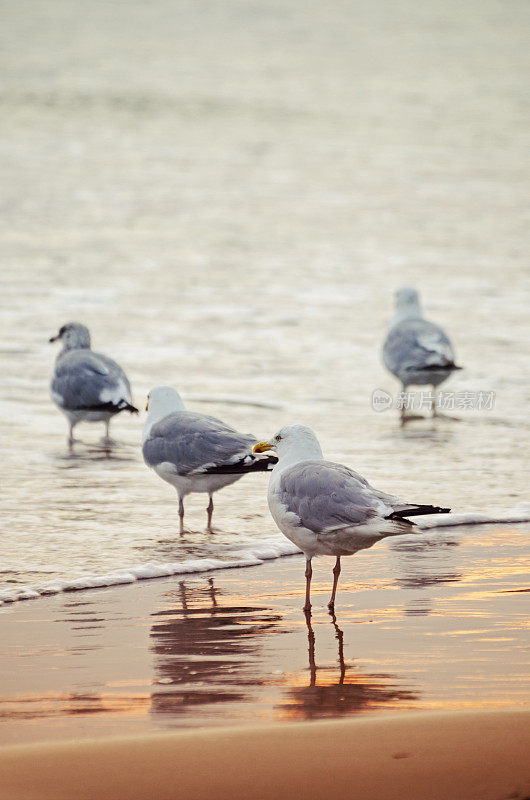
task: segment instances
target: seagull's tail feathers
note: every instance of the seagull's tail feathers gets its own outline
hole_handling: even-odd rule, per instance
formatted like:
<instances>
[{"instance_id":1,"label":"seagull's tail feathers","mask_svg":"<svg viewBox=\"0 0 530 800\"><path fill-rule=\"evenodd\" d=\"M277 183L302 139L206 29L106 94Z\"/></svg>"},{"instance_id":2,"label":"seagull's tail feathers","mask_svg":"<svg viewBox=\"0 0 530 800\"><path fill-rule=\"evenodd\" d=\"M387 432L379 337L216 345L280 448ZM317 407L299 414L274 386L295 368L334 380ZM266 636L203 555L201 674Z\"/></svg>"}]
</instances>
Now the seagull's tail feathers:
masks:
<instances>
[{"instance_id":1,"label":"seagull's tail feathers","mask_svg":"<svg viewBox=\"0 0 530 800\"><path fill-rule=\"evenodd\" d=\"M410 517L431 514L435 514L450 513L451 509L429 505L423 505L411 504L409 505L399 506L389 515L384 518L394 520L406 520Z\"/></svg>"},{"instance_id":2,"label":"seagull's tail feathers","mask_svg":"<svg viewBox=\"0 0 530 800\"><path fill-rule=\"evenodd\" d=\"M264 456L259 456L252 454L246 454L233 463L219 465L212 464L193 472L201 472L204 474L242 474L258 472L271 471L279 459L275 456L270 455Z\"/></svg>"},{"instance_id":3,"label":"seagull's tail feathers","mask_svg":"<svg viewBox=\"0 0 530 800\"><path fill-rule=\"evenodd\" d=\"M434 370L437 370L448 373L456 370L460 370L464 369L464 367L457 365L453 362L445 360L441 363L436 363L426 364L419 366L413 366L409 368L411 371L416 372L426 371L430 372Z\"/></svg>"}]
</instances>

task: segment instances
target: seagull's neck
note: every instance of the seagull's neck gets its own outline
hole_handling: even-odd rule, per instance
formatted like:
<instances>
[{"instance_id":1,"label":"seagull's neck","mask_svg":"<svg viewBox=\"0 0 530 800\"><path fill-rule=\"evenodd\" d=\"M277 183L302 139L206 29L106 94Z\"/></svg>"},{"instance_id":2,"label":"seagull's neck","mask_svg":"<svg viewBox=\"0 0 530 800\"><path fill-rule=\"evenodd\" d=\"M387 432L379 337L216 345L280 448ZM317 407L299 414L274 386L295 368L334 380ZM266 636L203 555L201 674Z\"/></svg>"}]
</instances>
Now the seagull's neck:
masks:
<instances>
[{"instance_id":1,"label":"seagull's neck","mask_svg":"<svg viewBox=\"0 0 530 800\"><path fill-rule=\"evenodd\" d=\"M58 353L57 359L69 352L82 349L91 350L91 346L90 343L78 342L72 343L68 343L64 342L62 350Z\"/></svg>"},{"instance_id":2,"label":"seagull's neck","mask_svg":"<svg viewBox=\"0 0 530 800\"><path fill-rule=\"evenodd\" d=\"M422 319L423 317L422 310L419 301L410 302L397 308L395 313L390 322L390 327L391 327L405 320L414 319Z\"/></svg>"},{"instance_id":3,"label":"seagull's neck","mask_svg":"<svg viewBox=\"0 0 530 800\"><path fill-rule=\"evenodd\" d=\"M145 442L148 437L153 426L170 414L178 411L185 410L185 405L182 400L178 401L174 399L171 403L149 404L149 412L143 427L142 436L142 441Z\"/></svg>"},{"instance_id":4,"label":"seagull's neck","mask_svg":"<svg viewBox=\"0 0 530 800\"><path fill-rule=\"evenodd\" d=\"M319 443L316 441L306 441L299 443L293 443L289 445L283 445L280 451L277 452L278 458L278 462L272 471L279 472L287 467L300 462L310 460L323 460L323 454Z\"/></svg>"}]
</instances>

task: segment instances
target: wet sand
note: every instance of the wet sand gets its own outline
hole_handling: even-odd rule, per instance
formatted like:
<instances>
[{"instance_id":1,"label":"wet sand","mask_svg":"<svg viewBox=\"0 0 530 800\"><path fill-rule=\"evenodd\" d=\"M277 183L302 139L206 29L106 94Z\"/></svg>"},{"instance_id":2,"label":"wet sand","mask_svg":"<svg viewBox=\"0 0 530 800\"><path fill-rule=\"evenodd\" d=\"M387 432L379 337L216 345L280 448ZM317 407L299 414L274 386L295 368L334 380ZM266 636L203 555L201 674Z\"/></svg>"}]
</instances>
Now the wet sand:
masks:
<instances>
[{"instance_id":1,"label":"wet sand","mask_svg":"<svg viewBox=\"0 0 530 800\"><path fill-rule=\"evenodd\" d=\"M312 618L309 626L302 613L304 557L291 555L256 567L153 580L118 588L72 592L2 607L3 635L0 650L0 740L3 744L165 732L185 728L288 723L404 711L501 709L528 706L529 690L527 604L527 524L478 526L439 530L382 542L371 549L344 560L335 617L326 608L331 585L332 559L318 558L314 565Z\"/></svg>"},{"instance_id":2,"label":"wet sand","mask_svg":"<svg viewBox=\"0 0 530 800\"><path fill-rule=\"evenodd\" d=\"M7 747L0 754L0 800L95 800L151 800L155 798L197 800L246 798L256 800L298 798L317 800L323 798L367 800L383 797L389 800L492 800L526 798L530 790L528 751L530 744L530 711L424 714L415 717L399 715L363 720L322 722L311 725L272 726L185 733L148 737L52 745Z\"/></svg>"}]
</instances>

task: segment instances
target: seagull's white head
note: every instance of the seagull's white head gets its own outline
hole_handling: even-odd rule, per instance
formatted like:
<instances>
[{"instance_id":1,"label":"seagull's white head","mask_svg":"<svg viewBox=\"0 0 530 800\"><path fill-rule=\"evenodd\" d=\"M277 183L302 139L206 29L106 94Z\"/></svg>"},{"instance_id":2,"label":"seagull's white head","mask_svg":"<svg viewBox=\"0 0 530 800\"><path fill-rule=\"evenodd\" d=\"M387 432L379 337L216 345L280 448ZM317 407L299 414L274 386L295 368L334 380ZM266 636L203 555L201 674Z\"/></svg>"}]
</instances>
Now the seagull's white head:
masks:
<instances>
[{"instance_id":1,"label":"seagull's white head","mask_svg":"<svg viewBox=\"0 0 530 800\"><path fill-rule=\"evenodd\" d=\"M150 416L155 416L161 418L166 415L175 411L184 409L185 405L180 395L174 388L167 386L159 386L153 388L149 393L147 399L146 410L149 411Z\"/></svg>"},{"instance_id":2,"label":"seagull's white head","mask_svg":"<svg viewBox=\"0 0 530 800\"><path fill-rule=\"evenodd\" d=\"M88 328L80 323L72 322L62 326L56 336L51 337L49 340L50 343L61 340L63 344L64 350L83 349L90 349L90 334Z\"/></svg>"},{"instance_id":3,"label":"seagull's white head","mask_svg":"<svg viewBox=\"0 0 530 800\"><path fill-rule=\"evenodd\" d=\"M158 422L173 412L185 409L185 405L179 394L174 388L167 386L159 386L152 389L148 394L146 408L148 415L143 427L143 432L142 437L144 442L148 438L151 428Z\"/></svg>"},{"instance_id":4,"label":"seagull's white head","mask_svg":"<svg viewBox=\"0 0 530 800\"><path fill-rule=\"evenodd\" d=\"M300 424L283 426L270 440L258 443L253 447L254 452L276 451L280 463L294 463L298 461L319 459L323 458L321 447L315 434L311 428Z\"/></svg>"},{"instance_id":5,"label":"seagull's white head","mask_svg":"<svg viewBox=\"0 0 530 800\"><path fill-rule=\"evenodd\" d=\"M412 287L406 286L398 289L395 293L396 311L393 323L405 319L422 318L422 313L418 291Z\"/></svg>"}]
</instances>

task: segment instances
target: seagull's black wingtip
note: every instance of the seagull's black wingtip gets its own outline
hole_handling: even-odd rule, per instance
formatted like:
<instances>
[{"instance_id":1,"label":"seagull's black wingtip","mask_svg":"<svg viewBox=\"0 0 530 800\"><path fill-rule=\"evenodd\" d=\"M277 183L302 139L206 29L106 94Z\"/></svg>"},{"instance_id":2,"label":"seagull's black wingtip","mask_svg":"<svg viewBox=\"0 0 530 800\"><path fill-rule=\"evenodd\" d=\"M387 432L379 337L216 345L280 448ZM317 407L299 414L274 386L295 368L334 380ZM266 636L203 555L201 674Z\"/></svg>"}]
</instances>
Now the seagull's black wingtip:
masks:
<instances>
[{"instance_id":1,"label":"seagull's black wingtip","mask_svg":"<svg viewBox=\"0 0 530 800\"><path fill-rule=\"evenodd\" d=\"M244 474L256 472L262 472L271 471L278 461L277 457L273 455L259 456L252 454L245 454L239 461L230 464L216 465L204 470L204 474Z\"/></svg>"},{"instance_id":2,"label":"seagull's black wingtip","mask_svg":"<svg viewBox=\"0 0 530 800\"><path fill-rule=\"evenodd\" d=\"M417 516L431 514L441 514L450 513L451 509L429 505L420 505L416 506L408 507L397 509L385 518L395 520L407 519L412 516Z\"/></svg>"}]
</instances>

